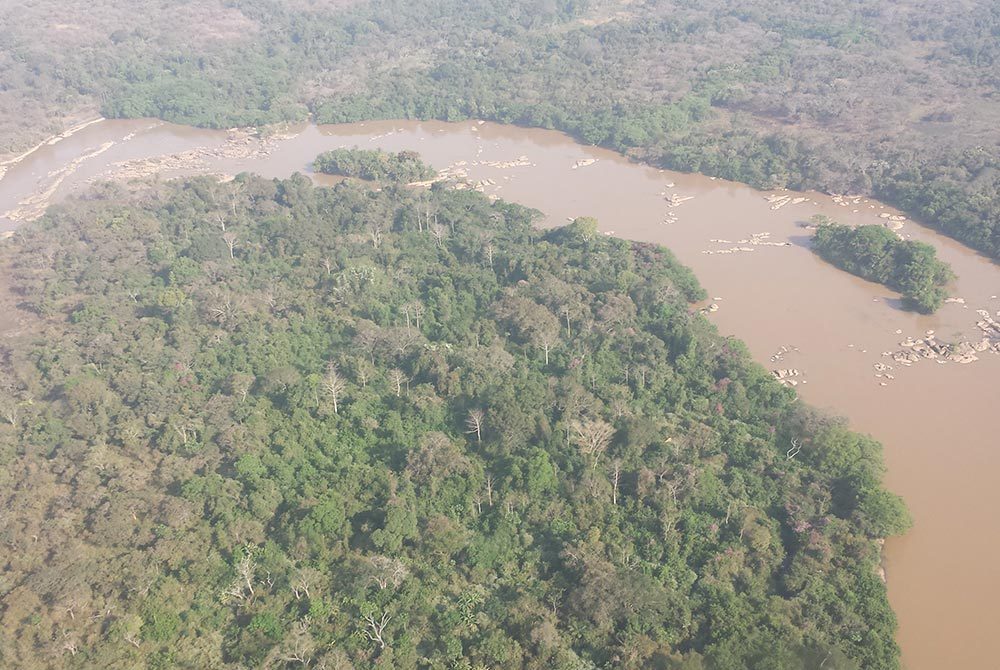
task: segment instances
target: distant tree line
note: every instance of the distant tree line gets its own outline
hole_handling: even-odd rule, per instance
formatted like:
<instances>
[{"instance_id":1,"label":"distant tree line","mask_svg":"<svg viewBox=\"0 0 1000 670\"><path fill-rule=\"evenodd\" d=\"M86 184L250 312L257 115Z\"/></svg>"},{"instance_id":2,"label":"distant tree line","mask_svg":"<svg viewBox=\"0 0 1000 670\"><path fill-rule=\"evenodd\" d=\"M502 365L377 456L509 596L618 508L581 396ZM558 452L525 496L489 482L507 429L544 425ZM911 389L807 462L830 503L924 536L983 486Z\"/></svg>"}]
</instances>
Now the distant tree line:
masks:
<instances>
[{"instance_id":1,"label":"distant tree line","mask_svg":"<svg viewBox=\"0 0 1000 670\"><path fill-rule=\"evenodd\" d=\"M229 19L239 18L246 28L240 39L216 39L196 21L181 36L159 5L146 1L98 12L82 0L37 0L55 16L76 9L93 23L83 49L78 42L88 32L56 30L30 13L13 11L5 19L0 49L6 80L0 95L0 145L12 145L11 132L43 132L54 111L87 103L113 117L153 117L214 128L312 118L322 123L382 119L481 119L564 130L585 143L604 145L661 166L729 178L763 188L782 186L874 195L992 257L1000 259L1000 158L996 100L1000 10L991 0L974 0L967 11L943 12L931 4L907 7L903 21L896 3L841 0L790 4L776 0L630 3L626 7L600 0L537 0L323 3L246 0L226 4ZM899 58L899 52L923 55L914 61Z\"/></svg>"}]
</instances>

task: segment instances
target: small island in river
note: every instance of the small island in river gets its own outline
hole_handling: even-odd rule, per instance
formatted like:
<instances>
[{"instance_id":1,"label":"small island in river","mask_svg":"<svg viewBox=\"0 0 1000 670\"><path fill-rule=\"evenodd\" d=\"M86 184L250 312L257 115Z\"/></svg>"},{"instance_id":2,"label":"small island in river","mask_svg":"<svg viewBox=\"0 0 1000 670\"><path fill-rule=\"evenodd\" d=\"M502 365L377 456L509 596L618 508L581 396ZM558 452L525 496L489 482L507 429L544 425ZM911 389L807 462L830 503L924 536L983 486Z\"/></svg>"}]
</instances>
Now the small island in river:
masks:
<instances>
[{"instance_id":1,"label":"small island in river","mask_svg":"<svg viewBox=\"0 0 1000 670\"><path fill-rule=\"evenodd\" d=\"M931 246L920 242L903 240L887 228L877 225L868 225L853 227L837 224L825 216L818 216L813 218L817 226L813 239L813 250L824 259L841 269L868 280L878 282L902 293L905 307L924 313L933 313L947 297L946 285L956 277L949 265L937 259L935 249Z\"/></svg>"},{"instance_id":2,"label":"small island in river","mask_svg":"<svg viewBox=\"0 0 1000 670\"><path fill-rule=\"evenodd\" d=\"M346 149L341 148L322 153L315 160L313 166L316 171L327 174L358 178L375 181L385 181L406 183L433 179L437 174L434 169L424 163L415 151L403 151L394 154L380 150Z\"/></svg>"}]
</instances>

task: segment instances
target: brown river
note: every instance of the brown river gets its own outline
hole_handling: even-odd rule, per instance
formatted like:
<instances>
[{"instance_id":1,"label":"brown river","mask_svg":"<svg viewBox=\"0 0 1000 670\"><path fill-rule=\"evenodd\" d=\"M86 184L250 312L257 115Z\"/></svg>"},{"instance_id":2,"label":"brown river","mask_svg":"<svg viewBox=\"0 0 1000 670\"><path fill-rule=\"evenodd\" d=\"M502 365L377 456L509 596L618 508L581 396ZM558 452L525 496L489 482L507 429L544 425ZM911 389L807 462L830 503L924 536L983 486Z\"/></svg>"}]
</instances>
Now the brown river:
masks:
<instances>
[{"instance_id":1,"label":"brown river","mask_svg":"<svg viewBox=\"0 0 1000 670\"><path fill-rule=\"evenodd\" d=\"M916 522L909 534L886 542L885 561L890 599L899 619L904 668L998 668L1000 581L997 553L1000 548L1000 437L1000 355L966 346L963 357L935 354L936 341L967 341L983 349L993 319L1000 320L1000 266L910 221L900 221L899 212L868 199L788 192L761 192L739 184L640 166L610 151L580 145L560 133L471 122L457 124L394 122L295 128L263 140L238 132L204 131L146 120L98 122L44 144L17 162L0 163L0 230L9 230L41 213L45 206L97 179L204 173L234 174L246 170L277 178L304 171L318 152L343 146L419 151L426 162L461 178L485 193L543 210L547 225L560 225L576 215L596 216L606 234L664 244L693 269L711 297L705 308L722 333L742 338L760 363L783 374L807 402L847 417L855 429L871 434L884 443L889 487L904 497ZM860 280L820 261L806 248L810 232L801 225L818 212L849 224L876 223L895 225L902 236L931 243L958 274L949 301L932 317L900 310L898 296L881 286Z\"/></svg>"}]
</instances>

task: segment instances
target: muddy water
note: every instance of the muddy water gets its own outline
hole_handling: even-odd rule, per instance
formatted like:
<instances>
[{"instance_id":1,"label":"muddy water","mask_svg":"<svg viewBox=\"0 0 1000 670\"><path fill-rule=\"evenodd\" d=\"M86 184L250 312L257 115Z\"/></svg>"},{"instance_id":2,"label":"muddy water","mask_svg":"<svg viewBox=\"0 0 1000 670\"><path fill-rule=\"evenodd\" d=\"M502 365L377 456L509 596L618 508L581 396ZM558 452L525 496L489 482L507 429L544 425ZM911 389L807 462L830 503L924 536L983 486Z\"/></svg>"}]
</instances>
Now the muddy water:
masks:
<instances>
[{"instance_id":1,"label":"muddy water","mask_svg":"<svg viewBox=\"0 0 1000 670\"><path fill-rule=\"evenodd\" d=\"M839 271L817 259L806 247L809 231L800 226L817 212L846 223L882 223L897 212L867 199L840 201L815 193L766 193L719 180L662 171L630 163L612 152L581 146L559 133L474 123L451 124L386 122L329 127L304 126L264 143L237 135L138 121L99 123L37 152L10 168L0 184L0 211L25 219L42 201L55 200L101 176L254 171L269 177L304 171L317 152L341 146L419 151L430 165L462 175L487 193L543 210L550 226L584 214L599 218L604 233L665 244L696 273L717 307L708 315L722 331L742 338L759 361L770 369L797 369L797 389L806 401L849 417L854 428L874 435L885 444L889 486L905 498L916 521L910 534L888 541L885 554L890 598L900 620L899 638L906 668L995 668L1000 574L994 558L1000 548L1000 525L994 512L1000 505L1000 442L995 413L999 405L1000 356L986 352L969 364L923 359L908 367L887 354L910 350L900 344L907 338L921 339L931 330L941 340L982 339L980 309L1000 321L1000 267L964 248L908 221L899 233L934 245L959 276L952 295L963 298L928 318L903 311L894 293ZM51 195L31 204L31 194ZM787 204L767 200L787 195ZM8 229L18 222L0 220Z\"/></svg>"}]
</instances>

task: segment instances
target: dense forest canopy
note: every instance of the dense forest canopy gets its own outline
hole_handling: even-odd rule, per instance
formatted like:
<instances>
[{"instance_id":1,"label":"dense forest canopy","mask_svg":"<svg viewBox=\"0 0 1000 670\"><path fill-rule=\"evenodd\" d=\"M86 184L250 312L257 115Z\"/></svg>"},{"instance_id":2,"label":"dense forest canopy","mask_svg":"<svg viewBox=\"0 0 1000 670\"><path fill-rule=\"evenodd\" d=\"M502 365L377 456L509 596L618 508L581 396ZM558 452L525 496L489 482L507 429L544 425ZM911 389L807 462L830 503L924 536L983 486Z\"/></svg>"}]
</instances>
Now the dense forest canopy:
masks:
<instances>
[{"instance_id":1,"label":"dense forest canopy","mask_svg":"<svg viewBox=\"0 0 1000 670\"><path fill-rule=\"evenodd\" d=\"M946 286L955 276L949 265L937 259L935 250L932 246L912 240L903 240L884 226L874 225L851 227L837 224L819 215L819 224L812 239L813 249L822 257L840 268L866 279L887 285L903 294L904 305L925 313L932 313L939 307L947 296Z\"/></svg>"},{"instance_id":2,"label":"dense forest canopy","mask_svg":"<svg viewBox=\"0 0 1000 670\"><path fill-rule=\"evenodd\" d=\"M0 8L0 151L26 146L66 113L157 117L211 127L260 124L312 116L322 122L391 118L486 119L567 130L583 141L612 147L664 166L726 177L761 187L781 186L874 194L996 259L1000 256L1000 6L991 0L963 0L946 6L927 0L812 0L790 3L773 0L644 1L594 0L423 0L419 2L327 0L196 0L173 3L61 0L12 0Z\"/></svg>"},{"instance_id":3,"label":"dense forest canopy","mask_svg":"<svg viewBox=\"0 0 1000 670\"><path fill-rule=\"evenodd\" d=\"M402 151L395 154L379 150L363 150L355 149L337 149L320 154L315 160L313 166L316 171L328 174L372 180L406 183L430 180L436 176L437 172L425 164L417 153L410 151Z\"/></svg>"},{"instance_id":4,"label":"dense forest canopy","mask_svg":"<svg viewBox=\"0 0 1000 670\"><path fill-rule=\"evenodd\" d=\"M0 262L28 318L23 332L4 344L0 382L1 537L7 550L0 575L0 666L24 668L691 668L898 668L894 618L878 575L878 538L901 531L908 521L900 501L882 488L880 445L808 410L750 359L742 344L721 336L689 303L705 295L691 275L662 248L599 236L591 219L545 233L532 228L535 212L466 191L375 189L358 181L316 189L301 175L277 182L244 175L222 185L206 178L148 185L128 194L113 186L55 208L0 247Z\"/></svg>"}]
</instances>

